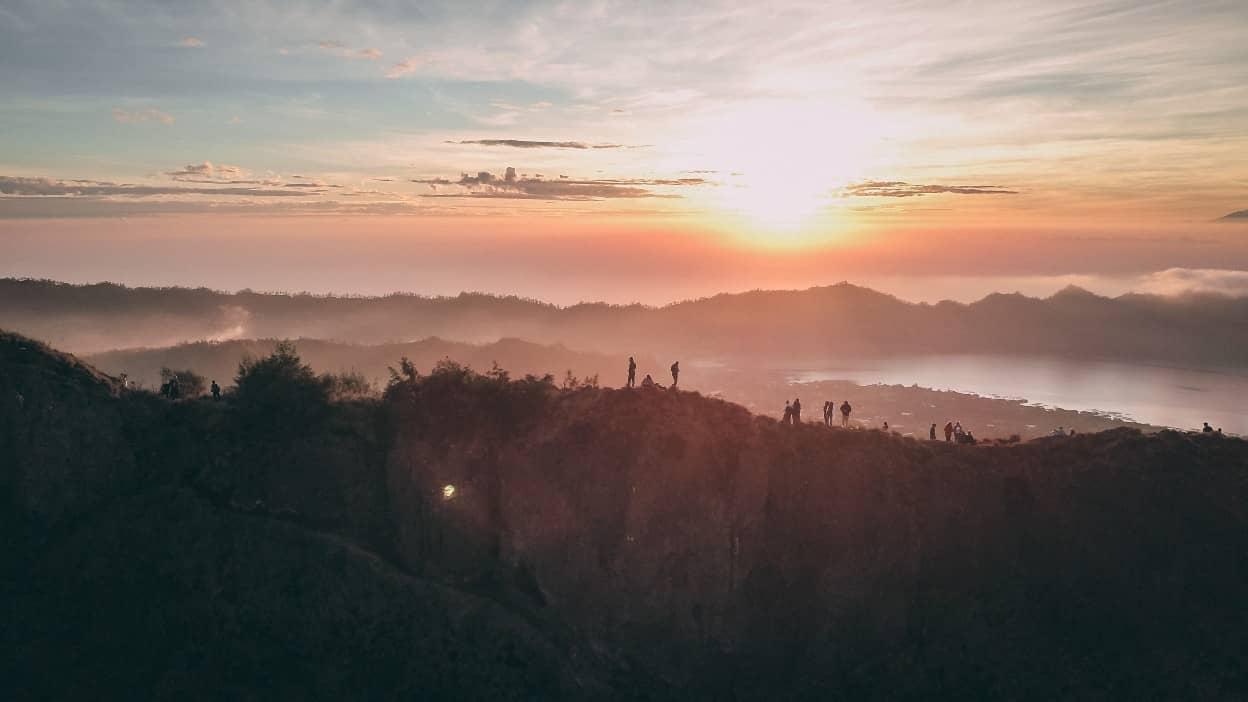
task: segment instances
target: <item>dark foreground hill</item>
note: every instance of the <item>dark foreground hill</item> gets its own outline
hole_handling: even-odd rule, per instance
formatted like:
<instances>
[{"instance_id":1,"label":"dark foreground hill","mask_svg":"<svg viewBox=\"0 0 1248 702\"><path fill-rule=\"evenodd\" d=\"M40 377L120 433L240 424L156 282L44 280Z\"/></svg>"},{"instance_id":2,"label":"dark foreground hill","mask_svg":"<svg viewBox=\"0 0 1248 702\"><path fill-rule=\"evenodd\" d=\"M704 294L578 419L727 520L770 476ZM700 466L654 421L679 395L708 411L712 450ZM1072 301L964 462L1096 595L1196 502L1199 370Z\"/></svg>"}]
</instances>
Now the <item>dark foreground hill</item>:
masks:
<instances>
[{"instance_id":1,"label":"dark foreground hill","mask_svg":"<svg viewBox=\"0 0 1248 702\"><path fill-rule=\"evenodd\" d=\"M782 426L731 404L684 392L555 388L543 380L474 375L449 364L428 375L406 374L378 401L329 403L289 357L262 364L228 401L165 401L145 393L121 392L112 380L21 336L0 336L0 585L3 688L10 698L609 699L1237 699L1248 694L1248 443L1235 439L1123 430L1007 446L959 446L916 441L877 432Z\"/></svg>"}]
</instances>

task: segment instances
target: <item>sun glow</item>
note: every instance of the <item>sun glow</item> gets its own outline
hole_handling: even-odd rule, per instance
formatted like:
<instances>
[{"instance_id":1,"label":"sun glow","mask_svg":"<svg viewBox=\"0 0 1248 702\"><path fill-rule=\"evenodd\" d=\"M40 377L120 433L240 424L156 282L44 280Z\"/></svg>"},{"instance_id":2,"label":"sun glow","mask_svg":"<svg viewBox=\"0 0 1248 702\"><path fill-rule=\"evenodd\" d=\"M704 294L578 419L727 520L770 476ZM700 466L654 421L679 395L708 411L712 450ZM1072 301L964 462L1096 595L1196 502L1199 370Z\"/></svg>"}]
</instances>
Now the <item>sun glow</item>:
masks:
<instances>
[{"instance_id":1,"label":"sun glow","mask_svg":"<svg viewBox=\"0 0 1248 702\"><path fill-rule=\"evenodd\" d=\"M693 149L721 166L721 187L714 190L707 205L737 222L742 234L766 244L769 240L788 241L808 238L830 208L835 209L839 188L862 177L868 167L877 129L868 110L851 102L767 101L739 106L701 122L701 132L691 139Z\"/></svg>"}]
</instances>

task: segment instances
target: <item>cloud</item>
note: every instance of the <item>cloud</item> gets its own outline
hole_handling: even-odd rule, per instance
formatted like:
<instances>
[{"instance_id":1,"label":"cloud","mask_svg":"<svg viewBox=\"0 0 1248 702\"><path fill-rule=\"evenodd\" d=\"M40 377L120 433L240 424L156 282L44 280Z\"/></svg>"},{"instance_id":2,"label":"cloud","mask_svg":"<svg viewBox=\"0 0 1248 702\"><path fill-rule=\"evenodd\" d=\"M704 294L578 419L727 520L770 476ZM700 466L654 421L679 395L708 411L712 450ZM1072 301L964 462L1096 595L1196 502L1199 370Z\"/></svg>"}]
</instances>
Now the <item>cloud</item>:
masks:
<instances>
[{"instance_id":1,"label":"cloud","mask_svg":"<svg viewBox=\"0 0 1248 702\"><path fill-rule=\"evenodd\" d=\"M899 181L867 181L848 186L844 191L845 195L857 197L909 197L936 194L996 195L1003 194L1012 195L1018 192L993 185L945 185L915 184Z\"/></svg>"},{"instance_id":2,"label":"cloud","mask_svg":"<svg viewBox=\"0 0 1248 702\"><path fill-rule=\"evenodd\" d=\"M693 186L709 184L703 178L660 179L570 179L562 176L556 180L549 180L538 177L518 176L514 167L508 167L501 177L486 171L479 172L475 175L463 174L457 181L441 178L417 179L412 182L428 185L436 192L424 197L462 197L547 200L558 201L594 201L607 199L656 198L675 198L681 196L655 192L647 188L654 186ZM437 193L438 186L453 186L461 189L458 193Z\"/></svg>"},{"instance_id":3,"label":"cloud","mask_svg":"<svg viewBox=\"0 0 1248 702\"><path fill-rule=\"evenodd\" d=\"M201 39L193 36L187 36L180 41L180 45L189 48L199 48L205 45Z\"/></svg>"},{"instance_id":4,"label":"cloud","mask_svg":"<svg viewBox=\"0 0 1248 702\"><path fill-rule=\"evenodd\" d=\"M1248 297L1248 271L1225 269L1205 269L1171 268L1150 274L1136 287L1136 291L1161 295L1208 294L1217 294L1235 297Z\"/></svg>"},{"instance_id":5,"label":"cloud","mask_svg":"<svg viewBox=\"0 0 1248 702\"><path fill-rule=\"evenodd\" d=\"M587 149L609 149L632 148L625 145L608 143L600 144L592 144L576 141L545 141L510 139L479 139L473 140L448 141L444 143L468 145L499 146L528 149L549 148L586 150Z\"/></svg>"},{"instance_id":6,"label":"cloud","mask_svg":"<svg viewBox=\"0 0 1248 702\"><path fill-rule=\"evenodd\" d=\"M126 124L142 123L151 121L158 122L167 125L173 124L176 120L172 115L153 108L142 110L129 111L119 108L113 108L112 113L113 119L119 123Z\"/></svg>"},{"instance_id":7,"label":"cloud","mask_svg":"<svg viewBox=\"0 0 1248 702\"><path fill-rule=\"evenodd\" d=\"M423 62L420 58L415 57L411 57L391 66L385 73L385 77L389 79L397 79L415 72Z\"/></svg>"},{"instance_id":8,"label":"cloud","mask_svg":"<svg viewBox=\"0 0 1248 702\"><path fill-rule=\"evenodd\" d=\"M249 187L219 187L215 188L121 184L103 181L81 180L54 180L49 178L0 176L0 194L14 196L30 196L51 197L60 196L89 197L109 196L140 197L167 195L207 195L273 197L305 196L309 193L280 189L269 189Z\"/></svg>"},{"instance_id":9,"label":"cloud","mask_svg":"<svg viewBox=\"0 0 1248 702\"><path fill-rule=\"evenodd\" d=\"M335 40L322 40L316 44L321 49L331 53L342 58L353 59L378 60L383 55L380 49L369 47L370 48L352 49L342 42Z\"/></svg>"},{"instance_id":10,"label":"cloud","mask_svg":"<svg viewBox=\"0 0 1248 702\"><path fill-rule=\"evenodd\" d=\"M1217 221L1232 222L1248 222L1248 210L1241 210L1239 211L1232 212L1218 219Z\"/></svg>"},{"instance_id":11,"label":"cloud","mask_svg":"<svg viewBox=\"0 0 1248 702\"><path fill-rule=\"evenodd\" d=\"M208 160L198 164L189 164L177 170L164 172L175 181L198 183L244 184L277 184L272 181L266 181L251 179L251 174L241 167L222 164L214 164Z\"/></svg>"}]
</instances>

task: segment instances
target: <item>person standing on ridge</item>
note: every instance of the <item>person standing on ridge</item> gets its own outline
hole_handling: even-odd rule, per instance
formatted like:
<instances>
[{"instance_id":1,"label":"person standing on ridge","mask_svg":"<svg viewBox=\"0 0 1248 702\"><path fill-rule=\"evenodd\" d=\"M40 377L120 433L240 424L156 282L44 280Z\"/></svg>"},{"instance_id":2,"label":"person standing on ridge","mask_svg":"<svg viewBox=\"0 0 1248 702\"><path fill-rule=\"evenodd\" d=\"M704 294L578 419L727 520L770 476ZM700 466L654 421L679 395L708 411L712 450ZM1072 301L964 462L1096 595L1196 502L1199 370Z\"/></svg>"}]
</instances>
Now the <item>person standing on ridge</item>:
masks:
<instances>
[{"instance_id":1,"label":"person standing on ridge","mask_svg":"<svg viewBox=\"0 0 1248 702\"><path fill-rule=\"evenodd\" d=\"M801 423L801 406L800 399L795 399L792 406L792 418L795 425Z\"/></svg>"},{"instance_id":2,"label":"person standing on ridge","mask_svg":"<svg viewBox=\"0 0 1248 702\"><path fill-rule=\"evenodd\" d=\"M679 361L672 363L670 369L673 380L673 388L677 387L678 381L678 376L680 371L679 366Z\"/></svg>"},{"instance_id":3,"label":"person standing on ridge","mask_svg":"<svg viewBox=\"0 0 1248 702\"><path fill-rule=\"evenodd\" d=\"M832 409L833 405L832 401L825 401L823 408L823 416L824 422L826 426L831 426L831 421Z\"/></svg>"},{"instance_id":4,"label":"person standing on ridge","mask_svg":"<svg viewBox=\"0 0 1248 702\"><path fill-rule=\"evenodd\" d=\"M954 428L952 422L947 422L944 428L945 442L951 442L954 431Z\"/></svg>"},{"instance_id":5,"label":"person standing on ridge","mask_svg":"<svg viewBox=\"0 0 1248 702\"><path fill-rule=\"evenodd\" d=\"M937 425L934 423L932 423L929 432L929 440L935 441L937 437L936 435Z\"/></svg>"},{"instance_id":6,"label":"person standing on ridge","mask_svg":"<svg viewBox=\"0 0 1248 702\"><path fill-rule=\"evenodd\" d=\"M841 404L840 409L842 416L842 428L848 428L850 415L852 411L852 407L848 401L848 399Z\"/></svg>"},{"instance_id":7,"label":"person standing on ridge","mask_svg":"<svg viewBox=\"0 0 1248 702\"><path fill-rule=\"evenodd\" d=\"M783 419L781 424L787 425L791 424L792 420L792 407L790 402L786 400Z\"/></svg>"},{"instance_id":8,"label":"person standing on ridge","mask_svg":"<svg viewBox=\"0 0 1248 702\"><path fill-rule=\"evenodd\" d=\"M220 400L221 392L220 386L218 384L214 379L211 384L210 390L214 401Z\"/></svg>"},{"instance_id":9,"label":"person standing on ridge","mask_svg":"<svg viewBox=\"0 0 1248 702\"><path fill-rule=\"evenodd\" d=\"M634 358L630 356L629 358L628 369L627 383L626 387L631 388L635 387L635 382L636 364Z\"/></svg>"}]
</instances>

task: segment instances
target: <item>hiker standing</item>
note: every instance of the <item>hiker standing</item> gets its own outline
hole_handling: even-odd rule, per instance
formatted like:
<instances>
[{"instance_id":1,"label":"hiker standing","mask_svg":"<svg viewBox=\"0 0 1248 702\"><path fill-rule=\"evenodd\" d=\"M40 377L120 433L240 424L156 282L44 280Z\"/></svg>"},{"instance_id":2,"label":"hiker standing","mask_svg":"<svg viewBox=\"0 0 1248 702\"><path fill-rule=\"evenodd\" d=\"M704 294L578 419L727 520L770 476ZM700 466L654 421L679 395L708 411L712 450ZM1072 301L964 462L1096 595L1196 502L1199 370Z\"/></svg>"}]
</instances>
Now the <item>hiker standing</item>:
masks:
<instances>
[{"instance_id":1,"label":"hiker standing","mask_svg":"<svg viewBox=\"0 0 1248 702\"><path fill-rule=\"evenodd\" d=\"M952 422L947 422L944 428L945 442L951 442L954 431L954 428Z\"/></svg>"},{"instance_id":2,"label":"hiker standing","mask_svg":"<svg viewBox=\"0 0 1248 702\"><path fill-rule=\"evenodd\" d=\"M636 364L634 358L630 356L628 366L627 384L626 387L631 388L635 386L635 382Z\"/></svg>"},{"instance_id":3,"label":"hiker standing","mask_svg":"<svg viewBox=\"0 0 1248 702\"><path fill-rule=\"evenodd\" d=\"M790 402L786 400L786 401L782 423L786 425L791 424L792 420L792 416L793 410Z\"/></svg>"},{"instance_id":4,"label":"hiker standing","mask_svg":"<svg viewBox=\"0 0 1248 702\"><path fill-rule=\"evenodd\" d=\"M929 440L935 441L937 437L936 435L937 425L934 423L932 423L929 432Z\"/></svg>"},{"instance_id":5,"label":"hiker standing","mask_svg":"<svg viewBox=\"0 0 1248 702\"><path fill-rule=\"evenodd\" d=\"M678 384L678 376L680 371L679 366L679 361L672 363L670 369L673 380L673 388Z\"/></svg>"},{"instance_id":6,"label":"hiker standing","mask_svg":"<svg viewBox=\"0 0 1248 702\"><path fill-rule=\"evenodd\" d=\"M210 390L214 401L220 400L221 393L221 389L217 382L213 379Z\"/></svg>"},{"instance_id":7,"label":"hiker standing","mask_svg":"<svg viewBox=\"0 0 1248 702\"><path fill-rule=\"evenodd\" d=\"M849 427L849 419L852 411L852 407L848 401L848 399L841 404L840 409L842 416L842 427L847 428Z\"/></svg>"},{"instance_id":8,"label":"hiker standing","mask_svg":"<svg viewBox=\"0 0 1248 702\"><path fill-rule=\"evenodd\" d=\"M795 399L792 406L792 416L793 424L801 424L801 406L800 399Z\"/></svg>"}]
</instances>

